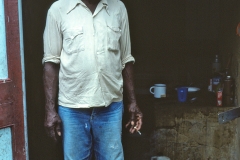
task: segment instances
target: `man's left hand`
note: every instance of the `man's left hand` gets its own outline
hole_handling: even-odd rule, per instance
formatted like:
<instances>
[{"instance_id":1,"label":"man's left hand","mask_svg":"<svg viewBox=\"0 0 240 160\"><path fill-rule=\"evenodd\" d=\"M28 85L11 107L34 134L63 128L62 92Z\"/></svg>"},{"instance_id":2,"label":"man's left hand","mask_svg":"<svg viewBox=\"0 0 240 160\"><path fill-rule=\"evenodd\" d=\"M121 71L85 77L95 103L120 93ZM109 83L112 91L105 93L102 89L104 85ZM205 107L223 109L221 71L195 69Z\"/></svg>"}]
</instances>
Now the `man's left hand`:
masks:
<instances>
[{"instance_id":1,"label":"man's left hand","mask_svg":"<svg viewBox=\"0 0 240 160\"><path fill-rule=\"evenodd\" d=\"M134 131L139 131L141 129L142 125L142 121L143 115L138 106L136 103L130 103L132 104L128 104L127 109L128 107L129 116L130 118L128 122L125 126L126 128L130 126L129 132L132 133L136 132Z\"/></svg>"}]
</instances>

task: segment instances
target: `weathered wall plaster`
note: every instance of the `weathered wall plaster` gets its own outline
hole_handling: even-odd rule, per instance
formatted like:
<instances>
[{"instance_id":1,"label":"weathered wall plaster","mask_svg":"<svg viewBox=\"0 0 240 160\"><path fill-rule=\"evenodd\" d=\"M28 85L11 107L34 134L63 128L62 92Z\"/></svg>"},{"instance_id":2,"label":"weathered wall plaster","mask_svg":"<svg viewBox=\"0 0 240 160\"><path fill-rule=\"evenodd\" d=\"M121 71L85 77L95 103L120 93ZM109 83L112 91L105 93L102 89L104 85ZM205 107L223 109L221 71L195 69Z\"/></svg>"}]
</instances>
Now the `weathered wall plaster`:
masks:
<instances>
[{"instance_id":1,"label":"weathered wall plaster","mask_svg":"<svg viewBox=\"0 0 240 160\"><path fill-rule=\"evenodd\" d=\"M191 108L187 107L171 106L160 106L155 108L156 125L156 129L153 133L151 137L151 155L156 155L161 154L169 157L173 160L239 160L238 155L238 146L237 125L237 120L235 120L225 124L218 124L218 112L222 112L230 108L206 107L195 107Z\"/></svg>"}]
</instances>

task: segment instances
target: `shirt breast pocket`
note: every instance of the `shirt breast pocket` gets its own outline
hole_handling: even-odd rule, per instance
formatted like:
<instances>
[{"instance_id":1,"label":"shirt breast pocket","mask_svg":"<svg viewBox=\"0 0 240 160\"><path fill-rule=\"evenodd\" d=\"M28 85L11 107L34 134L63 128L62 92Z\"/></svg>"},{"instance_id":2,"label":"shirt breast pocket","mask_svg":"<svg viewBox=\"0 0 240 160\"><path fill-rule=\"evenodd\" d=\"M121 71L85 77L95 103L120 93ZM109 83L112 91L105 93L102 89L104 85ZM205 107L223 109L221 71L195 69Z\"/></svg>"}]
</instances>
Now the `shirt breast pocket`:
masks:
<instances>
[{"instance_id":1,"label":"shirt breast pocket","mask_svg":"<svg viewBox=\"0 0 240 160\"><path fill-rule=\"evenodd\" d=\"M119 51L120 47L119 40L121 36L121 29L119 27L115 26L107 25L108 39L108 50L111 51L115 52Z\"/></svg>"},{"instance_id":2,"label":"shirt breast pocket","mask_svg":"<svg viewBox=\"0 0 240 160\"><path fill-rule=\"evenodd\" d=\"M64 49L66 53L70 54L73 53L77 53L83 51L85 47L84 46L84 34L82 29L70 29L66 31L64 35L64 40L63 49Z\"/></svg>"}]
</instances>

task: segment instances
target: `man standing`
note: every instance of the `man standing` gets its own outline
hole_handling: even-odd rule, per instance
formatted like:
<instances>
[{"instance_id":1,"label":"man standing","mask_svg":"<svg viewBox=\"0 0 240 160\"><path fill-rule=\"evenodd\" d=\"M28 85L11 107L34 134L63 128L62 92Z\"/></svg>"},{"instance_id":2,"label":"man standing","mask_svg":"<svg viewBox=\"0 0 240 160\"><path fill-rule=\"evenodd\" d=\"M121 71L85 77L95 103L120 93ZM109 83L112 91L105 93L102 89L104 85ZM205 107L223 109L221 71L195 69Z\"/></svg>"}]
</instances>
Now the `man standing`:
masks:
<instances>
[{"instance_id":1,"label":"man standing","mask_svg":"<svg viewBox=\"0 0 240 160\"><path fill-rule=\"evenodd\" d=\"M44 36L44 55L43 59L44 69L44 73L43 77L46 103L45 106L45 125L48 135L56 141L62 135L64 154L64 160L89 160L93 154L97 160L123 160L123 151L121 142L123 103L123 88L126 93L127 101L127 109L129 113L130 120L126 125L131 133L140 130L142 123L142 114L136 102L133 83L133 65L134 59L131 54L131 50L128 19L126 8L120 0L60 0L53 3L48 12ZM57 98L59 107L55 102Z\"/></svg>"}]
</instances>

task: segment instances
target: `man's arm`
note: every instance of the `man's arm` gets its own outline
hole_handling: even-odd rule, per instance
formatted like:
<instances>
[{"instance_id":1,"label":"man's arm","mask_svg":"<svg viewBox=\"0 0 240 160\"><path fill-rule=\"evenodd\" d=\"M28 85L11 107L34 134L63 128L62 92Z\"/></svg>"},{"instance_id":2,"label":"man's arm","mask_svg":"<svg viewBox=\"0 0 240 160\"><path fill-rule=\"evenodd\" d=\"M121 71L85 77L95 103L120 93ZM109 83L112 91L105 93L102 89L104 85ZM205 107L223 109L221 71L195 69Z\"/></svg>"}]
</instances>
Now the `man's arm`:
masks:
<instances>
[{"instance_id":1,"label":"man's arm","mask_svg":"<svg viewBox=\"0 0 240 160\"><path fill-rule=\"evenodd\" d=\"M45 121L44 126L45 124L46 131L49 136L54 139L55 143L57 140L59 135L60 137L61 135L61 120L56 110L56 102L58 86L58 79L59 69L59 65L54 63L49 62L45 62L47 63L44 63L43 77L45 96Z\"/></svg>"},{"instance_id":2,"label":"man's arm","mask_svg":"<svg viewBox=\"0 0 240 160\"><path fill-rule=\"evenodd\" d=\"M129 63L126 63L125 67L122 72L123 76L123 81L125 94L127 94L127 106L129 114L130 119L126 125L126 127L130 126L130 127L129 131L132 133L141 129L142 123L142 119L143 115L139 108L137 104L136 99L134 88L133 79L133 63L131 62L127 62Z\"/></svg>"}]
</instances>

